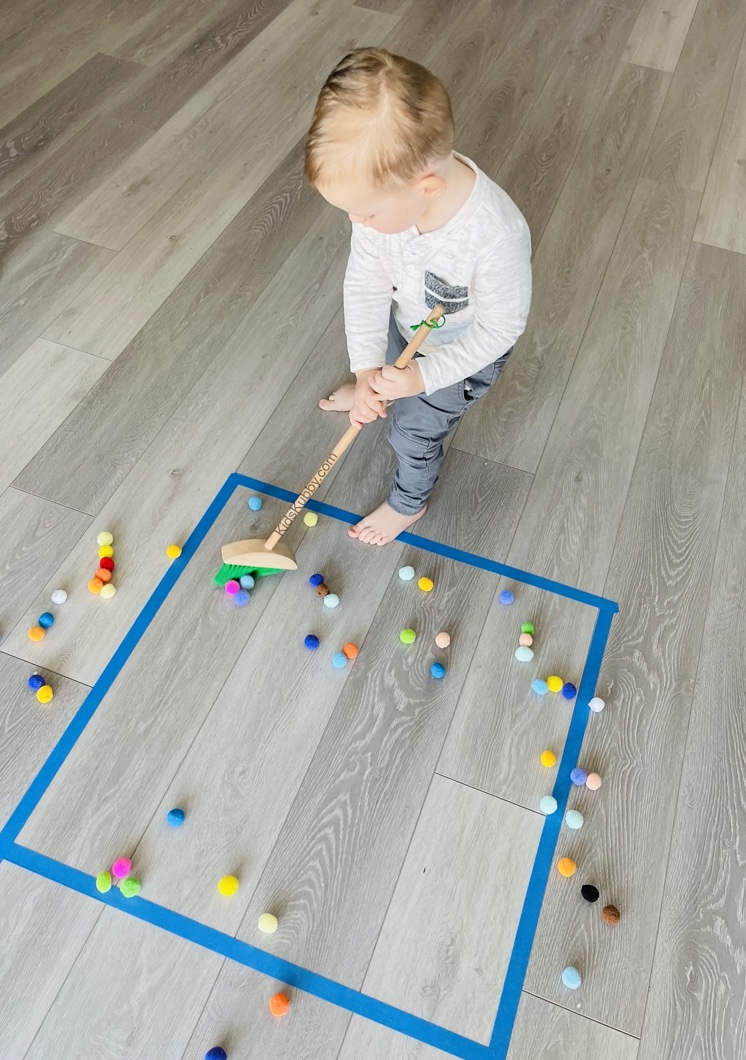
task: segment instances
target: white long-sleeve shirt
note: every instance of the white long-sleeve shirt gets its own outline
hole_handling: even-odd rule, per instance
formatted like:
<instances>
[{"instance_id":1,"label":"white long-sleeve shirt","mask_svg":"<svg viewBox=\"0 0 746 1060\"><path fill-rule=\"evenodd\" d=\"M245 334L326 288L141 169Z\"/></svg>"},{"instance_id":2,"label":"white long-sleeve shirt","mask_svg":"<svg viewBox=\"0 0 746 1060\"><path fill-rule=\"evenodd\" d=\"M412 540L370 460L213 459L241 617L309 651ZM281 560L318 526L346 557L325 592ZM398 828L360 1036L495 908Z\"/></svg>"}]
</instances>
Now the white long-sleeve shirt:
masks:
<instances>
[{"instance_id":1,"label":"white long-sleeve shirt","mask_svg":"<svg viewBox=\"0 0 746 1060\"><path fill-rule=\"evenodd\" d=\"M415 226L398 234L383 234L361 224L352 225L351 249L344 283L344 319L352 372L384 366L391 309L399 329L408 341L414 333L410 326L420 323L438 302L445 306L446 324L431 333L421 348L420 366L427 394L472 376L508 351L525 329L531 298L531 240L527 222L510 197L469 159L457 153L456 157L474 171L477 178L467 201L440 230L420 234Z\"/></svg>"}]
</instances>

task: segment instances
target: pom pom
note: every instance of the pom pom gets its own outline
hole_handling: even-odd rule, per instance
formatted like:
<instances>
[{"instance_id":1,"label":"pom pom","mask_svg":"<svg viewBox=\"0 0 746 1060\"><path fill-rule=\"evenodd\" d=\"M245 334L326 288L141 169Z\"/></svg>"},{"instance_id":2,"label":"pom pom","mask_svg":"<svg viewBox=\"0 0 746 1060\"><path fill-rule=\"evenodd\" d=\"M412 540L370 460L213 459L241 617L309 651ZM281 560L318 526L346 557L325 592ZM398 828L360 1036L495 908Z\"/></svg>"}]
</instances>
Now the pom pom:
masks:
<instances>
[{"instance_id":1,"label":"pom pom","mask_svg":"<svg viewBox=\"0 0 746 1060\"><path fill-rule=\"evenodd\" d=\"M38 626L33 626L28 631L28 638L32 641L37 642L42 640L46 636L46 631L42 627Z\"/></svg>"},{"instance_id":2,"label":"pom pom","mask_svg":"<svg viewBox=\"0 0 746 1060\"><path fill-rule=\"evenodd\" d=\"M251 597L248 591L244 589L241 589L233 595L232 599L235 604L240 607L246 606L250 601Z\"/></svg>"},{"instance_id":3,"label":"pom pom","mask_svg":"<svg viewBox=\"0 0 746 1060\"><path fill-rule=\"evenodd\" d=\"M224 589L227 595L232 596L239 592L241 588L239 580L234 579L229 579L225 584Z\"/></svg>"},{"instance_id":4,"label":"pom pom","mask_svg":"<svg viewBox=\"0 0 746 1060\"><path fill-rule=\"evenodd\" d=\"M533 643L533 637L529 634L520 634L519 639L519 646L526 647L530 647Z\"/></svg>"},{"instance_id":5,"label":"pom pom","mask_svg":"<svg viewBox=\"0 0 746 1060\"><path fill-rule=\"evenodd\" d=\"M435 638L435 642L436 646L442 649L449 648L451 641L450 635L446 632L443 631L438 633Z\"/></svg>"},{"instance_id":6,"label":"pom pom","mask_svg":"<svg viewBox=\"0 0 746 1060\"><path fill-rule=\"evenodd\" d=\"M269 1008L272 1015L276 1017L280 1017L284 1015L289 1011L290 1003L289 999L286 994L280 992L271 997L269 1003Z\"/></svg>"},{"instance_id":7,"label":"pom pom","mask_svg":"<svg viewBox=\"0 0 746 1060\"><path fill-rule=\"evenodd\" d=\"M104 893L108 892L112 886L112 875L107 871L103 871L97 875L95 882L96 887L99 892Z\"/></svg>"},{"instance_id":8,"label":"pom pom","mask_svg":"<svg viewBox=\"0 0 746 1060\"><path fill-rule=\"evenodd\" d=\"M185 811L180 808L174 808L169 810L167 816L167 821L170 826L176 828L180 827L185 822Z\"/></svg>"},{"instance_id":9,"label":"pom pom","mask_svg":"<svg viewBox=\"0 0 746 1060\"><path fill-rule=\"evenodd\" d=\"M613 905L607 905L602 909L601 918L605 924L612 925L618 924L621 918L620 910Z\"/></svg>"},{"instance_id":10,"label":"pom pom","mask_svg":"<svg viewBox=\"0 0 746 1060\"><path fill-rule=\"evenodd\" d=\"M332 662L333 666L340 669L345 668L347 664L348 660L346 655L342 652L338 652L333 655Z\"/></svg>"},{"instance_id":11,"label":"pom pom","mask_svg":"<svg viewBox=\"0 0 746 1060\"><path fill-rule=\"evenodd\" d=\"M221 1046L216 1046L209 1049L205 1055L204 1060L227 1060L227 1053Z\"/></svg>"},{"instance_id":12,"label":"pom pom","mask_svg":"<svg viewBox=\"0 0 746 1060\"><path fill-rule=\"evenodd\" d=\"M320 643L319 637L313 634L308 634L304 639L304 644L306 648L310 650L314 650L318 648Z\"/></svg>"},{"instance_id":13,"label":"pom pom","mask_svg":"<svg viewBox=\"0 0 746 1060\"><path fill-rule=\"evenodd\" d=\"M527 662L534 658L534 652L530 647L524 646L519 646L515 652L515 658L521 662Z\"/></svg>"},{"instance_id":14,"label":"pom pom","mask_svg":"<svg viewBox=\"0 0 746 1060\"><path fill-rule=\"evenodd\" d=\"M549 768L553 767L556 764L557 760L556 754L551 750L547 749L541 753L540 758L541 763L544 767Z\"/></svg>"},{"instance_id":15,"label":"pom pom","mask_svg":"<svg viewBox=\"0 0 746 1060\"><path fill-rule=\"evenodd\" d=\"M106 531L101 531L97 536L97 542L99 546L112 546L114 540L113 536L110 532Z\"/></svg>"},{"instance_id":16,"label":"pom pom","mask_svg":"<svg viewBox=\"0 0 746 1060\"><path fill-rule=\"evenodd\" d=\"M559 872L563 877L568 878L574 875L577 867L575 862L572 858L564 857L559 860L557 866Z\"/></svg>"},{"instance_id":17,"label":"pom pom","mask_svg":"<svg viewBox=\"0 0 746 1060\"><path fill-rule=\"evenodd\" d=\"M599 890L593 884L585 884L581 886L581 897L587 902L592 904L598 901L600 896Z\"/></svg>"},{"instance_id":18,"label":"pom pom","mask_svg":"<svg viewBox=\"0 0 746 1060\"><path fill-rule=\"evenodd\" d=\"M132 868L132 863L131 859L124 857L116 859L112 865L111 871L113 876L118 879L122 879L128 876Z\"/></svg>"},{"instance_id":19,"label":"pom pom","mask_svg":"<svg viewBox=\"0 0 746 1060\"><path fill-rule=\"evenodd\" d=\"M50 612L43 612L38 619L38 625L45 629L49 629L54 624L55 616Z\"/></svg>"},{"instance_id":20,"label":"pom pom","mask_svg":"<svg viewBox=\"0 0 746 1060\"><path fill-rule=\"evenodd\" d=\"M245 574L240 577L239 582L242 589L249 590L255 587L255 580L253 576L249 574Z\"/></svg>"},{"instance_id":21,"label":"pom pom","mask_svg":"<svg viewBox=\"0 0 746 1060\"><path fill-rule=\"evenodd\" d=\"M532 683L531 688L537 695L543 696L547 694L549 690L548 687L547 682L541 679L535 679Z\"/></svg>"},{"instance_id":22,"label":"pom pom","mask_svg":"<svg viewBox=\"0 0 746 1060\"><path fill-rule=\"evenodd\" d=\"M115 570L115 565L114 560L110 557L100 557L99 567L106 570L111 571Z\"/></svg>"},{"instance_id":23,"label":"pom pom","mask_svg":"<svg viewBox=\"0 0 746 1060\"><path fill-rule=\"evenodd\" d=\"M106 545L98 548L98 558L109 558L113 557L114 551L112 545Z\"/></svg>"},{"instance_id":24,"label":"pom pom","mask_svg":"<svg viewBox=\"0 0 746 1060\"><path fill-rule=\"evenodd\" d=\"M506 606L511 605L514 601L515 598L513 592L509 590L502 590L499 597L500 603Z\"/></svg>"},{"instance_id":25,"label":"pom pom","mask_svg":"<svg viewBox=\"0 0 746 1060\"><path fill-rule=\"evenodd\" d=\"M352 660L356 658L358 654L358 649L356 645L351 642L347 642L344 646L342 650L347 659Z\"/></svg>"},{"instance_id":26,"label":"pom pom","mask_svg":"<svg viewBox=\"0 0 746 1060\"><path fill-rule=\"evenodd\" d=\"M329 593L324 599L324 605L329 608L335 608L339 605L340 600L339 596L333 593Z\"/></svg>"},{"instance_id":27,"label":"pom pom","mask_svg":"<svg viewBox=\"0 0 746 1060\"><path fill-rule=\"evenodd\" d=\"M113 597L117 591L115 586L113 584L109 583L110 584L104 585L100 591L100 595L102 599L109 599Z\"/></svg>"},{"instance_id":28,"label":"pom pom","mask_svg":"<svg viewBox=\"0 0 746 1060\"><path fill-rule=\"evenodd\" d=\"M309 578L309 584L314 587L318 587L324 583L324 576L319 573L314 573Z\"/></svg>"},{"instance_id":29,"label":"pom pom","mask_svg":"<svg viewBox=\"0 0 746 1060\"><path fill-rule=\"evenodd\" d=\"M401 580L406 581L412 580L415 576L415 570L413 566L408 565L400 568L398 572L398 575Z\"/></svg>"},{"instance_id":30,"label":"pom pom","mask_svg":"<svg viewBox=\"0 0 746 1060\"><path fill-rule=\"evenodd\" d=\"M568 700L571 700L575 698L577 694L577 689L572 683L568 682L562 686L561 693L564 698Z\"/></svg>"},{"instance_id":31,"label":"pom pom","mask_svg":"<svg viewBox=\"0 0 746 1060\"><path fill-rule=\"evenodd\" d=\"M582 786L586 784L587 776L586 771L579 767L576 767L571 770L570 777L572 783L577 786Z\"/></svg>"},{"instance_id":32,"label":"pom pom","mask_svg":"<svg viewBox=\"0 0 746 1060\"><path fill-rule=\"evenodd\" d=\"M524 622L521 626L520 632L523 634L527 634L533 636L535 633L535 628L531 622Z\"/></svg>"},{"instance_id":33,"label":"pom pom","mask_svg":"<svg viewBox=\"0 0 746 1060\"><path fill-rule=\"evenodd\" d=\"M96 577L95 577L88 581L88 588L90 592L95 594L100 593L103 586L103 582Z\"/></svg>"},{"instance_id":34,"label":"pom pom","mask_svg":"<svg viewBox=\"0 0 746 1060\"><path fill-rule=\"evenodd\" d=\"M277 917L270 913L263 913L258 920L258 929L265 934L272 934L278 929L278 922Z\"/></svg>"},{"instance_id":35,"label":"pom pom","mask_svg":"<svg viewBox=\"0 0 746 1060\"><path fill-rule=\"evenodd\" d=\"M263 503L261 498L255 495L248 498L248 505L249 509L253 511L258 511L262 509Z\"/></svg>"},{"instance_id":36,"label":"pom pom","mask_svg":"<svg viewBox=\"0 0 746 1060\"><path fill-rule=\"evenodd\" d=\"M51 597L51 602L57 605L61 605L65 603L68 597L67 592L63 589L57 589L52 592Z\"/></svg>"},{"instance_id":37,"label":"pom pom","mask_svg":"<svg viewBox=\"0 0 746 1060\"><path fill-rule=\"evenodd\" d=\"M408 645L414 643L416 638L416 634L414 630L410 628L406 628L401 631L400 635L400 639L402 643Z\"/></svg>"},{"instance_id":38,"label":"pom pom","mask_svg":"<svg viewBox=\"0 0 746 1060\"><path fill-rule=\"evenodd\" d=\"M228 896L232 896L237 892L239 885L238 879L234 875L229 875L221 878L218 884L218 889L221 895Z\"/></svg>"},{"instance_id":39,"label":"pom pom","mask_svg":"<svg viewBox=\"0 0 746 1060\"><path fill-rule=\"evenodd\" d=\"M306 511L304 515L304 521L305 525L309 527L313 527L317 525L318 521L318 517L317 513L310 511Z\"/></svg>"},{"instance_id":40,"label":"pom pom","mask_svg":"<svg viewBox=\"0 0 746 1060\"><path fill-rule=\"evenodd\" d=\"M560 692L563 686L563 682L561 678L553 675L547 678L547 684L549 691L553 693Z\"/></svg>"},{"instance_id":41,"label":"pom pom","mask_svg":"<svg viewBox=\"0 0 746 1060\"><path fill-rule=\"evenodd\" d=\"M123 880L120 886L120 891L124 898L129 898L136 896L141 891L141 884L139 880L130 876Z\"/></svg>"},{"instance_id":42,"label":"pom pom","mask_svg":"<svg viewBox=\"0 0 746 1060\"><path fill-rule=\"evenodd\" d=\"M36 697L39 702L43 704L50 702L53 698L54 693L52 687L45 683L36 693Z\"/></svg>"},{"instance_id":43,"label":"pom pom","mask_svg":"<svg viewBox=\"0 0 746 1060\"><path fill-rule=\"evenodd\" d=\"M167 557L171 559L175 559L180 557L182 553L182 549L180 545L176 544L170 544L166 549L166 553Z\"/></svg>"},{"instance_id":44,"label":"pom pom","mask_svg":"<svg viewBox=\"0 0 746 1060\"><path fill-rule=\"evenodd\" d=\"M602 698L598 697L593 697L589 702L589 707L591 711L597 713L602 711L605 706L605 702Z\"/></svg>"},{"instance_id":45,"label":"pom pom","mask_svg":"<svg viewBox=\"0 0 746 1060\"><path fill-rule=\"evenodd\" d=\"M327 585L322 583L321 585L317 586L316 590L317 596L324 598L329 595L330 595L331 591Z\"/></svg>"},{"instance_id":46,"label":"pom pom","mask_svg":"<svg viewBox=\"0 0 746 1060\"><path fill-rule=\"evenodd\" d=\"M566 812L565 818L565 822L570 829L575 830L582 828L584 821L583 814L576 810L572 809Z\"/></svg>"},{"instance_id":47,"label":"pom pom","mask_svg":"<svg viewBox=\"0 0 746 1060\"><path fill-rule=\"evenodd\" d=\"M551 795L546 795L542 797L539 805L540 811L546 815L550 815L556 812L558 805L557 800Z\"/></svg>"},{"instance_id":48,"label":"pom pom","mask_svg":"<svg viewBox=\"0 0 746 1060\"><path fill-rule=\"evenodd\" d=\"M434 585L433 581L429 578L425 577L421 577L418 581L418 587L424 592L429 592L433 590Z\"/></svg>"},{"instance_id":49,"label":"pom pom","mask_svg":"<svg viewBox=\"0 0 746 1060\"><path fill-rule=\"evenodd\" d=\"M27 683L30 690L37 691L45 685L45 679L39 673L34 673L29 677Z\"/></svg>"},{"instance_id":50,"label":"pom pom","mask_svg":"<svg viewBox=\"0 0 746 1060\"><path fill-rule=\"evenodd\" d=\"M568 989L575 990L579 988L582 981L579 971L574 966L568 966L563 970L561 978L563 983Z\"/></svg>"},{"instance_id":51,"label":"pom pom","mask_svg":"<svg viewBox=\"0 0 746 1060\"><path fill-rule=\"evenodd\" d=\"M112 573L109 569L99 568L95 573L94 577L100 581L104 585L111 581Z\"/></svg>"},{"instance_id":52,"label":"pom pom","mask_svg":"<svg viewBox=\"0 0 746 1060\"><path fill-rule=\"evenodd\" d=\"M589 773L585 782L586 786L589 790L595 791L601 788L603 782L602 779L598 773Z\"/></svg>"},{"instance_id":53,"label":"pom pom","mask_svg":"<svg viewBox=\"0 0 746 1060\"><path fill-rule=\"evenodd\" d=\"M441 663L436 661L432 663L430 670L432 677L437 680L442 679L446 673L446 667Z\"/></svg>"}]
</instances>

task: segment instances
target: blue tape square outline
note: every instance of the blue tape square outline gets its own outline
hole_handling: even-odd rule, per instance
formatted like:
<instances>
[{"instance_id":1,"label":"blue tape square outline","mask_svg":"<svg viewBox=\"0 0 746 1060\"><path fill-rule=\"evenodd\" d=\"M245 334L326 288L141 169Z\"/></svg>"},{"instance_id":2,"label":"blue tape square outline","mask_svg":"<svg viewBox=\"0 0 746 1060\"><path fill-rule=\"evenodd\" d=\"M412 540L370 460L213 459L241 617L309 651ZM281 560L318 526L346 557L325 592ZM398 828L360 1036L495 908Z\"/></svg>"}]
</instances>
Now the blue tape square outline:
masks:
<instances>
[{"instance_id":1,"label":"blue tape square outline","mask_svg":"<svg viewBox=\"0 0 746 1060\"><path fill-rule=\"evenodd\" d=\"M174 585L237 488L246 487L291 504L297 497L290 491L236 472L228 477L182 548L181 556L172 562L0 832L0 862L4 860L284 983L464 1060L506 1060L551 866L571 786L570 769L578 761L588 718L587 704L595 691L613 616L619 609L614 601L406 532L398 539L425 551L450 558L596 608L598 612L553 791L559 810L545 818L513 944L489 1045L478 1042L274 955L140 896L125 899L116 888L103 895L96 890L94 877L16 842L20 833ZM360 520L357 514L311 499L306 506L311 510L350 524Z\"/></svg>"}]
</instances>

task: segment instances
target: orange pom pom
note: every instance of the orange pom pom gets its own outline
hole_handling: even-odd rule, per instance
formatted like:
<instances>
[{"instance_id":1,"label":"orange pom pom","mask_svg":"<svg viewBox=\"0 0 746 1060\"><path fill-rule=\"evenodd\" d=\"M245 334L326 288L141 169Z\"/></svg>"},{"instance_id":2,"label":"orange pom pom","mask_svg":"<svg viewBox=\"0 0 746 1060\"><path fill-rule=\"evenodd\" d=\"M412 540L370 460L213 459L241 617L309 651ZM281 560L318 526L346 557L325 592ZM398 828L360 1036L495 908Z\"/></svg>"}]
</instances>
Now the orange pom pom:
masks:
<instances>
[{"instance_id":1,"label":"orange pom pom","mask_svg":"<svg viewBox=\"0 0 746 1060\"><path fill-rule=\"evenodd\" d=\"M563 857L558 862L557 868L560 874L565 877L568 878L575 874L577 866L574 860L568 857Z\"/></svg>"},{"instance_id":2,"label":"orange pom pom","mask_svg":"<svg viewBox=\"0 0 746 1060\"><path fill-rule=\"evenodd\" d=\"M358 654L358 649L356 645L351 642L347 642L342 649L344 654L347 658L351 660L356 658Z\"/></svg>"},{"instance_id":3,"label":"orange pom pom","mask_svg":"<svg viewBox=\"0 0 746 1060\"><path fill-rule=\"evenodd\" d=\"M103 583L107 583L111 580L112 576L112 572L107 569L101 568L96 571L94 577Z\"/></svg>"},{"instance_id":4,"label":"orange pom pom","mask_svg":"<svg viewBox=\"0 0 746 1060\"><path fill-rule=\"evenodd\" d=\"M269 1003L269 1008L272 1015L278 1017L285 1015L289 1011L290 1003L289 999L286 994L281 992L271 996Z\"/></svg>"},{"instance_id":5,"label":"orange pom pom","mask_svg":"<svg viewBox=\"0 0 746 1060\"><path fill-rule=\"evenodd\" d=\"M89 591L96 594L100 592L103 586L103 582L99 578L94 576L88 583L88 587Z\"/></svg>"},{"instance_id":6,"label":"orange pom pom","mask_svg":"<svg viewBox=\"0 0 746 1060\"><path fill-rule=\"evenodd\" d=\"M28 631L28 636L30 640L35 641L41 641L45 635L45 631L42 627L38 626L33 626Z\"/></svg>"}]
</instances>

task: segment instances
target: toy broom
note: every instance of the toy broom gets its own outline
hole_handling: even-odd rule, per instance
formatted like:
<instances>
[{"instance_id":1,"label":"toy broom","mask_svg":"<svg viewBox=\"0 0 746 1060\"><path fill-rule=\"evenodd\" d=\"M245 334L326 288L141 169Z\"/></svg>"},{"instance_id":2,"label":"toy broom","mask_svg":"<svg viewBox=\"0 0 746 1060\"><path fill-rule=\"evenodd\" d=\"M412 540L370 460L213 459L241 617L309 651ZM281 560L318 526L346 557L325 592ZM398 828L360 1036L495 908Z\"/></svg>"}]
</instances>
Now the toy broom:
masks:
<instances>
[{"instance_id":1,"label":"toy broom","mask_svg":"<svg viewBox=\"0 0 746 1060\"><path fill-rule=\"evenodd\" d=\"M281 539L294 520L343 454L356 438L361 428L351 425L327 457L280 521L271 535L266 539L247 539L224 545L221 550L223 563L214 580L219 585L223 586L230 580L238 580L245 575L259 577L297 568L293 551ZM406 367L438 320L443 316L444 310L441 305L436 305L424 321L394 364L399 369Z\"/></svg>"}]
</instances>

